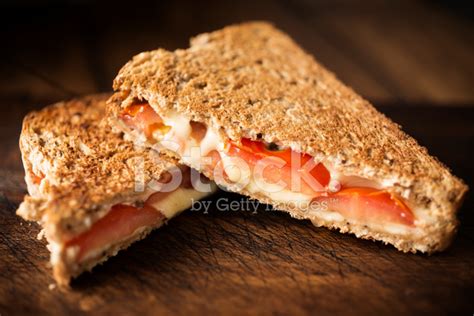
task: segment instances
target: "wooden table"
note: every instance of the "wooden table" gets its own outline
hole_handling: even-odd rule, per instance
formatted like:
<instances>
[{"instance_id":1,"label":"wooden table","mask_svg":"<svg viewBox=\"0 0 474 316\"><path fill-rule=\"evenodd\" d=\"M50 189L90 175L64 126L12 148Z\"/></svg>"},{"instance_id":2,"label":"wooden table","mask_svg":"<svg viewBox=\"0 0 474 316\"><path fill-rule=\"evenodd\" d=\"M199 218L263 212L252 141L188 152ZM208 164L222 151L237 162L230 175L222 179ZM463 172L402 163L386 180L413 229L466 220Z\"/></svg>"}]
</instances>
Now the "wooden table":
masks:
<instances>
[{"instance_id":1,"label":"wooden table","mask_svg":"<svg viewBox=\"0 0 474 316\"><path fill-rule=\"evenodd\" d=\"M2 13L10 28L1 27L2 38L11 45L2 51L0 85L0 314L80 314L92 311L107 314L205 313L214 312L237 314L244 312L270 314L304 313L377 314L441 314L474 312L474 229L473 200L469 195L460 213L461 226L453 245L445 252L431 256L398 253L392 247L313 227L308 221L297 221L280 212L256 211L221 212L213 208L209 214L188 211L98 268L74 281L71 290L66 292L47 288L53 282L47 265L49 254L42 241L37 241L38 226L25 222L13 214L26 191L17 143L22 118L28 111L58 100L88 93L110 90L111 80L121 65L134 53L159 46L170 48L185 47L187 36L237 21L258 18L270 19L287 31L348 83L375 103L378 108L392 118L450 167L472 187L474 183L474 98L473 81L474 67L472 22L461 15L421 2L391 2L367 1L362 5L318 3L307 1L242 1L230 10L219 1L208 3L181 1L154 5L151 9L134 10L119 5L89 8L92 4L75 7L35 8L3 8ZM220 192L212 201L226 198L239 201L241 196Z\"/></svg>"}]
</instances>

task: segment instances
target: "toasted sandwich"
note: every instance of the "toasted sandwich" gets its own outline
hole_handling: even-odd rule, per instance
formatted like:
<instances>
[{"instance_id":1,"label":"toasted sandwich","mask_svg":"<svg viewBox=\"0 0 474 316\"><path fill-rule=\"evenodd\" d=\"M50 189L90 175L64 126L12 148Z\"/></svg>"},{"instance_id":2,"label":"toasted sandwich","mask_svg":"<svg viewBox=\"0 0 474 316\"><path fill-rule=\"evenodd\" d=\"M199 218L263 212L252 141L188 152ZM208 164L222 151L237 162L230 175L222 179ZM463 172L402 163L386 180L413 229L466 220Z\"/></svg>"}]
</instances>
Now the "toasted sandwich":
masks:
<instances>
[{"instance_id":1,"label":"toasted sandwich","mask_svg":"<svg viewBox=\"0 0 474 316\"><path fill-rule=\"evenodd\" d=\"M193 199L203 198L215 190L215 184L202 182L200 178L193 179L191 171L188 167L177 165L176 160L158 155L155 151L137 148L130 142L124 140L121 132L114 132L103 119L105 115L105 101L111 95L96 95L66 102L61 102L29 114L25 117L20 138L20 145L29 195L25 198L16 213L25 219L38 222L43 228L42 233L48 241L54 277L60 285L67 285L72 278L106 260L135 241L143 238L153 229L159 227L183 210L190 207ZM195 190L192 181L198 181L201 185L200 190ZM177 183L174 179L182 180Z\"/></svg>"},{"instance_id":2,"label":"toasted sandwich","mask_svg":"<svg viewBox=\"0 0 474 316\"><path fill-rule=\"evenodd\" d=\"M108 115L112 124L126 133L131 140L156 149L203 173L219 185L271 205L276 209L289 212L293 217L311 220L315 225L328 227L363 238L386 242L405 252L432 252L442 250L449 245L457 226L456 212L467 190L467 186L398 126L374 108L371 104L342 83L311 56L306 53L287 35L265 22L250 22L199 35L191 40L189 48L172 52L161 49L138 54L121 69L113 84L115 93L108 103Z\"/></svg>"}]
</instances>

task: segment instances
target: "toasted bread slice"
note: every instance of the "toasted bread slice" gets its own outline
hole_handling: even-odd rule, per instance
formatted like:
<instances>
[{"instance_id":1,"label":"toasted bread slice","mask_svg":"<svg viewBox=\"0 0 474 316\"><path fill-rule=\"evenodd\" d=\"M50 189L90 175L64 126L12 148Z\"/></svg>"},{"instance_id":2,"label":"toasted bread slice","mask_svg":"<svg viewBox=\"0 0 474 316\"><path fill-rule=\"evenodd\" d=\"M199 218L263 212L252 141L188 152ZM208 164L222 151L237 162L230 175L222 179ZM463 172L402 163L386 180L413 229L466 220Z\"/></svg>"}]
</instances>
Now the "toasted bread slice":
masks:
<instances>
[{"instance_id":1,"label":"toasted bread slice","mask_svg":"<svg viewBox=\"0 0 474 316\"><path fill-rule=\"evenodd\" d=\"M122 129L133 139L152 146L174 138L185 140L197 124L208 131L203 141L193 143L207 155L214 150L223 158L229 154L229 144L242 144L243 140L259 141L267 144L277 144L278 148L311 156L328 170L332 181L325 188L335 185L335 189L327 190L323 195L342 200L341 196L332 194L341 188L362 187L358 192L350 191L350 200L359 206L347 211L330 203L325 210L306 211L290 202L302 200L300 196L287 191L273 194L247 186L233 186L218 180L217 184L224 184L231 189L289 212L293 217L310 219L314 224L352 233L361 238L380 240L406 252L434 252L446 248L451 241L457 226L456 212L467 190L467 186L398 126L374 108L371 104L346 86L282 32L265 22L253 22L232 26L210 33L202 34L192 39L190 48L172 52L161 49L138 54L121 69L114 82L115 95L110 99L108 109L112 124ZM153 132L153 141L137 128L125 121L137 119L130 112L130 107L146 103L159 115L165 126L172 127L166 134ZM190 154L162 144L163 151L200 170L213 180L213 172L199 167L201 162L184 157ZM361 198L385 203L382 212L365 210ZM322 197L317 195L309 197L308 203L321 201ZM396 209L397 214L390 214L389 208ZM392 217L398 217L398 222L389 222ZM380 196L380 201L372 198L374 194ZM379 190L368 192L367 187Z\"/></svg>"},{"instance_id":2,"label":"toasted bread slice","mask_svg":"<svg viewBox=\"0 0 474 316\"><path fill-rule=\"evenodd\" d=\"M24 120L20 143L29 194L16 212L25 219L39 222L48 241L55 280L62 285L68 284L70 279L106 260L135 241L140 239L178 213L191 206L192 200L202 198L210 193L197 191L188 186L180 186L170 192L159 192L161 184L169 180L171 171L176 170L188 171L187 166L177 170L176 160L161 156L150 150L134 148L133 143L123 140L123 133L115 132L102 119L105 114L105 101L110 95L104 94L58 103L27 115Z\"/></svg>"}]
</instances>

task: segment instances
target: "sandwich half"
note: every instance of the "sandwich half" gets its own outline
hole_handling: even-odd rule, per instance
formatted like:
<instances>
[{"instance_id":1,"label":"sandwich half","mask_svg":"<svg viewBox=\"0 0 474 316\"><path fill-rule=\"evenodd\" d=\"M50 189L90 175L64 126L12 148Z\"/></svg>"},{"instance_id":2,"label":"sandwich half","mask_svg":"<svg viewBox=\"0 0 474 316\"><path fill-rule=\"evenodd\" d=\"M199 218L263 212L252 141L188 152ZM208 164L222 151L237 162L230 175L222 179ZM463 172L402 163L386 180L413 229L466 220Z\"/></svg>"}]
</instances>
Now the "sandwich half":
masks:
<instances>
[{"instance_id":1,"label":"sandwich half","mask_svg":"<svg viewBox=\"0 0 474 316\"><path fill-rule=\"evenodd\" d=\"M20 138L20 145L29 195L25 197L16 213L25 219L38 222L43 227L42 234L47 238L55 280L61 285L67 285L72 278L106 260L135 241L143 238L153 229L159 227L180 212L190 207L193 199L203 198L215 190L214 184L200 180L199 173L195 180L189 167L177 165L176 160L161 156L151 150L135 148L133 144L123 139L123 133L112 131L103 118L105 114L105 101L111 95L97 95L65 102L61 102L29 114L25 117ZM201 190L195 190L193 184L199 180Z\"/></svg>"},{"instance_id":2,"label":"sandwich half","mask_svg":"<svg viewBox=\"0 0 474 316\"><path fill-rule=\"evenodd\" d=\"M456 213L468 187L399 127L340 81L303 50L287 35L265 22L252 22L231 26L193 38L188 49L171 52L162 49L138 54L122 68L114 81L115 93L108 103L108 113L111 123L125 132L134 141L159 150L198 170L220 185L288 212L296 218L311 220L315 225L328 227L363 238L384 241L405 252L432 252L442 250L449 245L457 227Z\"/></svg>"}]
</instances>

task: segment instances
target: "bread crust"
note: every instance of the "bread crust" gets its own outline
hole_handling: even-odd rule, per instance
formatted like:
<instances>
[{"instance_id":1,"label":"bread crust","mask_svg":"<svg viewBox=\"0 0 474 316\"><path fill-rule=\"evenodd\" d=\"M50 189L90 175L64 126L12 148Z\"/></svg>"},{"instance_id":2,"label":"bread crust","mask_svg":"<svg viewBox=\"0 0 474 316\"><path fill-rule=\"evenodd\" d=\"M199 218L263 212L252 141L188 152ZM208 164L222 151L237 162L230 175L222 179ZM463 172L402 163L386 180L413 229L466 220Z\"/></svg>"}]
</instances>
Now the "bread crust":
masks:
<instances>
[{"instance_id":1,"label":"bread crust","mask_svg":"<svg viewBox=\"0 0 474 316\"><path fill-rule=\"evenodd\" d=\"M158 113L171 110L181 113L218 131L231 140L238 141L245 136L256 140L258 136L269 142L275 142L298 151L307 153L329 165L337 172L352 175L387 184L398 194L408 200L413 208L421 209L433 220L419 225L433 236L433 240L425 241L425 247L413 245L397 247L405 251L421 250L430 252L443 249L453 235L457 224L456 213L468 188L463 181L451 174L448 168L431 155L411 137L404 133L398 125L376 110L371 104L342 83L335 76L304 51L285 34L266 22L252 22L227 27L214 32L202 34L192 39L188 49L171 52L162 49L138 54L122 68L114 81L115 94L109 102L109 114L117 117L121 107L126 107L132 99L146 99Z\"/></svg>"}]
</instances>

